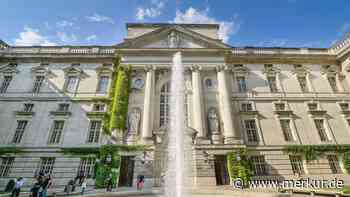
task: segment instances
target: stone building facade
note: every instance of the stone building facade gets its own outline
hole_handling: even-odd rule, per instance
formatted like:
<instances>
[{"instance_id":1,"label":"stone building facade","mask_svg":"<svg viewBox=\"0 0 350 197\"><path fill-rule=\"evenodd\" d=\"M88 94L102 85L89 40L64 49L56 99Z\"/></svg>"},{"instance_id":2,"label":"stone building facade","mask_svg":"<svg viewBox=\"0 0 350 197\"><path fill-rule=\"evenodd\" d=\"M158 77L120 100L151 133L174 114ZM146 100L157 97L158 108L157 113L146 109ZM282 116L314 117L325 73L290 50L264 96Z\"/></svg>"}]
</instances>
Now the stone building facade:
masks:
<instances>
[{"instance_id":1,"label":"stone building facade","mask_svg":"<svg viewBox=\"0 0 350 197\"><path fill-rule=\"evenodd\" d=\"M315 162L306 162L302 156L285 154L281 151L285 145L349 144L350 140L350 66L350 37L344 39L329 48L286 48L232 47L218 39L218 25L212 24L127 24L127 35L122 43L111 46L10 46L0 41L0 147L21 147L25 153L2 155L0 165L0 185L4 186L9 179L21 176L27 178L26 185L31 185L34 174L44 170L53 173L56 187L62 187L82 170L91 176L95 160L64 155L59 151L64 147L97 147L108 142L110 138L102 133L102 122L100 117L91 114L106 113L106 105L98 102L96 98L107 98L110 84L112 58L116 52L122 55L122 63L132 65L132 81L129 101L128 128L120 138L123 144L147 144L152 146L147 152L123 152L122 165L121 186L130 186L137 174L145 174L150 183L158 184L164 165L162 161L165 153L163 141L166 135L169 116L169 108L170 72L173 53L181 51L185 71L186 113L186 122L188 129L196 133L192 147L193 153L193 170L194 184L198 186L214 186L228 183L225 158L225 154L235 148L246 147L251 151L256 177L281 178L297 178L301 176L329 179L337 177L346 181L350 181L339 155L327 155ZM176 46L170 46L170 42L176 43ZM94 180L89 179L91 185Z\"/></svg>"}]
</instances>

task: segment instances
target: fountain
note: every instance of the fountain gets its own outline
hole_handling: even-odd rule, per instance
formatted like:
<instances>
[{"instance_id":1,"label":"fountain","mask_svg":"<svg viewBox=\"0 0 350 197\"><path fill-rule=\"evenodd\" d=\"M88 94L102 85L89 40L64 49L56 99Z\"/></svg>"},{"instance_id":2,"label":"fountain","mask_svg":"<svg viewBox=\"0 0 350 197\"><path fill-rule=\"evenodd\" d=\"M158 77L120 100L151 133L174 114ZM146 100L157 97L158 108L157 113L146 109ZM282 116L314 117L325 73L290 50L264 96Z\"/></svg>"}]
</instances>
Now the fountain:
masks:
<instances>
[{"instance_id":1,"label":"fountain","mask_svg":"<svg viewBox=\"0 0 350 197\"><path fill-rule=\"evenodd\" d=\"M172 74L171 78L170 105L170 124L168 136L169 137L168 146L168 160L166 173L165 178L165 197L186 197L186 190L185 186L187 172L186 167L185 143L186 139L185 132L186 126L185 128L184 94L185 87L184 80L184 70L182 62L181 52L177 52L173 57Z\"/></svg>"}]
</instances>

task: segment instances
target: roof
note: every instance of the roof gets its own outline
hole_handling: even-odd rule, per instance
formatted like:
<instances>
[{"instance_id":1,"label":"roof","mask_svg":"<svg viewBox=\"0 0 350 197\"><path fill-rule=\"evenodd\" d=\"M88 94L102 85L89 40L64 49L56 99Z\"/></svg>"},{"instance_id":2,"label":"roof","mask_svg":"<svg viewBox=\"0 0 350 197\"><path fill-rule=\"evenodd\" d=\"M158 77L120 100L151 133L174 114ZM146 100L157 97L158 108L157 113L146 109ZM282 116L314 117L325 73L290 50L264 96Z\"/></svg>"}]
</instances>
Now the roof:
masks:
<instances>
[{"instance_id":1,"label":"roof","mask_svg":"<svg viewBox=\"0 0 350 197\"><path fill-rule=\"evenodd\" d=\"M196 24L178 23L126 23L126 27L155 27L153 28L159 27L174 26L176 25L189 28L191 27L194 28L212 28L219 29L219 24Z\"/></svg>"}]
</instances>

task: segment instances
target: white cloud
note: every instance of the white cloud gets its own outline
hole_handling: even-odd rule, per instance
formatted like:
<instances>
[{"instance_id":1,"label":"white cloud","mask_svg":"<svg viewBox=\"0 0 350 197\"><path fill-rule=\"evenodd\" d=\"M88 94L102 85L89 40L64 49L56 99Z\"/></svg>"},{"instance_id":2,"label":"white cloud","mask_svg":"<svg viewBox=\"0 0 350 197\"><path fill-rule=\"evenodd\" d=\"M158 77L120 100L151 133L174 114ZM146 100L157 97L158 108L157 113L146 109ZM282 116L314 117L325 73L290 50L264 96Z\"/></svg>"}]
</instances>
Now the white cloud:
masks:
<instances>
[{"instance_id":1,"label":"white cloud","mask_svg":"<svg viewBox=\"0 0 350 197\"><path fill-rule=\"evenodd\" d=\"M165 4L163 0L152 0L151 3L150 7L141 7L137 8L136 17L137 20L144 20L145 17L154 18L161 15L163 11L163 9Z\"/></svg>"},{"instance_id":2,"label":"white cloud","mask_svg":"<svg viewBox=\"0 0 350 197\"><path fill-rule=\"evenodd\" d=\"M14 45L27 46L35 45L48 46L53 46L57 44L48 40L50 39L40 34L39 30L28 27L24 27L24 31L19 33L19 38L16 38L14 42L16 44Z\"/></svg>"},{"instance_id":3,"label":"white cloud","mask_svg":"<svg viewBox=\"0 0 350 197\"><path fill-rule=\"evenodd\" d=\"M62 21L60 21L56 23L57 28L58 27L63 27L61 28L66 27L72 27L74 23L70 21L64 20Z\"/></svg>"},{"instance_id":4,"label":"white cloud","mask_svg":"<svg viewBox=\"0 0 350 197\"><path fill-rule=\"evenodd\" d=\"M77 40L77 39L76 35L73 34L69 35L64 32L57 32L57 35L62 42L73 42Z\"/></svg>"},{"instance_id":5,"label":"white cloud","mask_svg":"<svg viewBox=\"0 0 350 197\"><path fill-rule=\"evenodd\" d=\"M272 39L274 40L266 41L262 41L258 43L258 46L265 47L283 47L287 45L288 41L287 39Z\"/></svg>"},{"instance_id":6,"label":"white cloud","mask_svg":"<svg viewBox=\"0 0 350 197\"><path fill-rule=\"evenodd\" d=\"M94 15L85 17L90 21L93 22L102 22L114 24L114 20L110 17L101 15L95 13Z\"/></svg>"},{"instance_id":7,"label":"white cloud","mask_svg":"<svg viewBox=\"0 0 350 197\"><path fill-rule=\"evenodd\" d=\"M97 38L97 36L95 35L91 35L87 37L86 40L89 41L96 40Z\"/></svg>"},{"instance_id":8,"label":"white cloud","mask_svg":"<svg viewBox=\"0 0 350 197\"><path fill-rule=\"evenodd\" d=\"M223 42L227 42L229 40L230 36L231 35L235 34L239 31L240 27L240 22L239 24L237 14L232 20L228 21L220 21L208 15L209 11L209 9L203 10L203 11L190 7L184 12L179 11L179 9L176 13L176 16L173 22L178 23L190 23L211 24L219 24L220 26L218 33L219 34L219 38L223 40Z\"/></svg>"}]
</instances>

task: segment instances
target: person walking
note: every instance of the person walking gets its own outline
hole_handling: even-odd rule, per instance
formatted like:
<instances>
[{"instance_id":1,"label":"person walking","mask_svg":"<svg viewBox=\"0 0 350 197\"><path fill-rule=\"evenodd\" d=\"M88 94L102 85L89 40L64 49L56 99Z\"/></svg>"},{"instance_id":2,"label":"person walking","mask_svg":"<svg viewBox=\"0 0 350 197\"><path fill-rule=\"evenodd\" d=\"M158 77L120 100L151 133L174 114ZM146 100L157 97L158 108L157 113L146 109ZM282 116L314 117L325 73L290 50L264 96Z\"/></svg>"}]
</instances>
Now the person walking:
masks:
<instances>
[{"instance_id":1,"label":"person walking","mask_svg":"<svg viewBox=\"0 0 350 197\"><path fill-rule=\"evenodd\" d=\"M13 191L12 190L12 194L11 197L19 197L21 189L22 185L23 187L24 181L22 177L19 177L16 182L15 185L15 187Z\"/></svg>"},{"instance_id":2,"label":"person walking","mask_svg":"<svg viewBox=\"0 0 350 197\"><path fill-rule=\"evenodd\" d=\"M137 190L142 190L144 186L144 182L145 178L144 175L139 175L137 178Z\"/></svg>"},{"instance_id":3,"label":"person walking","mask_svg":"<svg viewBox=\"0 0 350 197\"><path fill-rule=\"evenodd\" d=\"M82 179L81 190L81 195L84 195L85 190L87 186L87 183L85 178Z\"/></svg>"},{"instance_id":4,"label":"person walking","mask_svg":"<svg viewBox=\"0 0 350 197\"><path fill-rule=\"evenodd\" d=\"M30 191L31 191L32 195L32 197L39 197L39 191L41 187L41 184L38 179L33 186Z\"/></svg>"},{"instance_id":5,"label":"person walking","mask_svg":"<svg viewBox=\"0 0 350 197\"><path fill-rule=\"evenodd\" d=\"M48 190L51 186L52 182L52 179L50 174L47 174L45 177L44 181L42 185L42 191L43 189L42 194L41 196L43 197L47 197Z\"/></svg>"},{"instance_id":6,"label":"person walking","mask_svg":"<svg viewBox=\"0 0 350 197\"><path fill-rule=\"evenodd\" d=\"M111 192L112 190L112 188L113 182L111 177L110 176L107 182L107 192Z\"/></svg>"}]
</instances>

